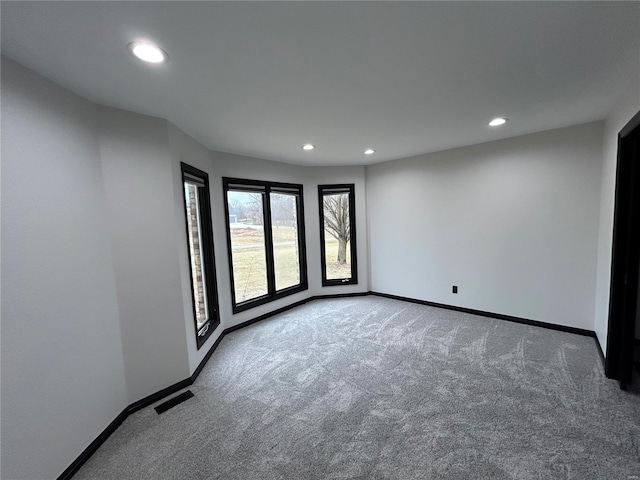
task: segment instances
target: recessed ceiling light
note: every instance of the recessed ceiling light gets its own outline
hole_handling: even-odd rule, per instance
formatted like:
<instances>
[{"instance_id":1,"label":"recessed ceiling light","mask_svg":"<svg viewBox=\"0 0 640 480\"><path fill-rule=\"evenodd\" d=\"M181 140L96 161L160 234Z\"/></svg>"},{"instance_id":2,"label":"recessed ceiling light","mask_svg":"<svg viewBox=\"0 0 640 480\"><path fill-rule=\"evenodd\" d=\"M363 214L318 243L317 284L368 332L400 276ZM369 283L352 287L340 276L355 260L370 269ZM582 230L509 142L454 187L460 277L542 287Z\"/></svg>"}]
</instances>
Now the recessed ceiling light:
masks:
<instances>
[{"instance_id":1,"label":"recessed ceiling light","mask_svg":"<svg viewBox=\"0 0 640 480\"><path fill-rule=\"evenodd\" d=\"M128 45L128 47L131 53L140 60L150 63L163 63L167 61L168 57L167 53L159 47L147 42L133 42Z\"/></svg>"},{"instance_id":2,"label":"recessed ceiling light","mask_svg":"<svg viewBox=\"0 0 640 480\"><path fill-rule=\"evenodd\" d=\"M305 150L309 151L315 149L315 145L310 144L306 144L302 146L302 149Z\"/></svg>"},{"instance_id":3,"label":"recessed ceiling light","mask_svg":"<svg viewBox=\"0 0 640 480\"><path fill-rule=\"evenodd\" d=\"M370 149L366 149L364 152L365 155L370 155L376 152L375 151L375 150L368 148Z\"/></svg>"},{"instance_id":4,"label":"recessed ceiling light","mask_svg":"<svg viewBox=\"0 0 640 480\"><path fill-rule=\"evenodd\" d=\"M495 118L489 122L489 126L495 127L493 126L498 126L502 125L506 123L507 119L502 117L497 117L499 118Z\"/></svg>"}]
</instances>

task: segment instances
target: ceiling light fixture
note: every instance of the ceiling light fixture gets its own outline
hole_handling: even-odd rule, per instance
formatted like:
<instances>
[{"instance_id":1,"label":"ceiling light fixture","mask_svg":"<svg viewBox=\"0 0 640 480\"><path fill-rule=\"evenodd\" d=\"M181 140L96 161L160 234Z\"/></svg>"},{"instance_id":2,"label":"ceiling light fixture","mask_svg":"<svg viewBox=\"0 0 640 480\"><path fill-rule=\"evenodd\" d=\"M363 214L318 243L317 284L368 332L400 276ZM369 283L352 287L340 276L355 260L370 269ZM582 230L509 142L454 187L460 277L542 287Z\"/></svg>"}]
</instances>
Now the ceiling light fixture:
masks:
<instances>
[{"instance_id":1,"label":"ceiling light fixture","mask_svg":"<svg viewBox=\"0 0 640 480\"><path fill-rule=\"evenodd\" d=\"M364 152L365 155L370 155L376 152L374 151L376 150L368 148L370 149L366 149Z\"/></svg>"},{"instance_id":2,"label":"ceiling light fixture","mask_svg":"<svg viewBox=\"0 0 640 480\"><path fill-rule=\"evenodd\" d=\"M165 63L168 59L168 55L165 51L153 44L146 42L133 42L128 45L129 51L136 57L144 62L153 63Z\"/></svg>"},{"instance_id":3,"label":"ceiling light fixture","mask_svg":"<svg viewBox=\"0 0 640 480\"><path fill-rule=\"evenodd\" d=\"M493 126L492 127L504 125L507 121L507 118L500 117L496 117L498 118L495 118L489 122L489 126Z\"/></svg>"},{"instance_id":4,"label":"ceiling light fixture","mask_svg":"<svg viewBox=\"0 0 640 480\"><path fill-rule=\"evenodd\" d=\"M302 149L308 151L315 149L315 145L310 144L306 144L302 146Z\"/></svg>"}]
</instances>

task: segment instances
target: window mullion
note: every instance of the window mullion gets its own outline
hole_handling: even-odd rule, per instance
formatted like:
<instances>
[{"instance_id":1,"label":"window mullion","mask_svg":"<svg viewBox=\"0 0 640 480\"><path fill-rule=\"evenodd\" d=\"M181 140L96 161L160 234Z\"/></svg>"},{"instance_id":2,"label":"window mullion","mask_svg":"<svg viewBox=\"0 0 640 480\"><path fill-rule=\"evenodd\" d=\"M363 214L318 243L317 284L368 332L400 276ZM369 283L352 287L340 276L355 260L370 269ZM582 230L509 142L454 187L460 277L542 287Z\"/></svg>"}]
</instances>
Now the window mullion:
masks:
<instances>
[{"instance_id":1,"label":"window mullion","mask_svg":"<svg viewBox=\"0 0 640 480\"><path fill-rule=\"evenodd\" d=\"M298 250L300 270L300 278L307 286L307 276L308 274L307 269L306 246L306 241L304 219L304 203L302 197L302 193L301 191L296 200L297 227L298 229Z\"/></svg>"},{"instance_id":2,"label":"window mullion","mask_svg":"<svg viewBox=\"0 0 640 480\"><path fill-rule=\"evenodd\" d=\"M271 189L267 186L264 196L263 207L263 218L264 234L266 250L266 258L267 280L268 291L270 295L274 294L276 290L275 280L274 251L272 228L271 203L270 198Z\"/></svg>"}]
</instances>

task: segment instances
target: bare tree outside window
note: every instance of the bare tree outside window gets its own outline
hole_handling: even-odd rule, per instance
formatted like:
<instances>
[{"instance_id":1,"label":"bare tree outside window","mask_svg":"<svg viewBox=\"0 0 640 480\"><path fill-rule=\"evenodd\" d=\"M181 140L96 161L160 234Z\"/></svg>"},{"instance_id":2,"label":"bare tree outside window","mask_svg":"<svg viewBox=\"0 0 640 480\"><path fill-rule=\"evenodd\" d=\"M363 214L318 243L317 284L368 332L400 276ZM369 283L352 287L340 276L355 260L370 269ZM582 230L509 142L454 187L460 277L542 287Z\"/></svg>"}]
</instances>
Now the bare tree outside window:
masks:
<instances>
[{"instance_id":1,"label":"bare tree outside window","mask_svg":"<svg viewBox=\"0 0 640 480\"><path fill-rule=\"evenodd\" d=\"M347 245L350 240L349 196L346 192L341 194L327 195L323 196L323 203L325 226L325 231L338 242L336 263L343 266L347 261Z\"/></svg>"},{"instance_id":2,"label":"bare tree outside window","mask_svg":"<svg viewBox=\"0 0 640 480\"><path fill-rule=\"evenodd\" d=\"M319 196L322 234L321 243L321 249L323 273L323 286L357 283L355 259L354 203L354 185L319 185Z\"/></svg>"}]
</instances>

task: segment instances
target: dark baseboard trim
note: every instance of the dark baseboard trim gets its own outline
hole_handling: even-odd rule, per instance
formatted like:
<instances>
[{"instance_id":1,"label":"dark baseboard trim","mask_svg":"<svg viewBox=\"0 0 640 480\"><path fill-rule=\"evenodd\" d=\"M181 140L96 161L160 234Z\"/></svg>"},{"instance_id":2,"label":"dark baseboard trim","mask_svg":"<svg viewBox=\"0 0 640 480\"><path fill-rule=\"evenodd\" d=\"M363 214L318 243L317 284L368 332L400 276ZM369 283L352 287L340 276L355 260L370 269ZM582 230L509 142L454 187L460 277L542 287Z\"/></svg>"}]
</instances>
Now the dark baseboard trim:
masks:
<instances>
[{"instance_id":1,"label":"dark baseboard trim","mask_svg":"<svg viewBox=\"0 0 640 480\"><path fill-rule=\"evenodd\" d=\"M424 305L466 313L518 323L560 331L570 333L591 337L595 337L595 332L590 330L583 329L559 325L507 315L454 306L406 297L376 292L370 292L372 295Z\"/></svg>"},{"instance_id":2,"label":"dark baseboard trim","mask_svg":"<svg viewBox=\"0 0 640 480\"><path fill-rule=\"evenodd\" d=\"M279 308L275 310L238 324L225 329L221 336L235 331L260 321L292 309L296 307L300 306L313 300L316 297L309 297L309 298L298 301L284 307Z\"/></svg>"},{"instance_id":3,"label":"dark baseboard trim","mask_svg":"<svg viewBox=\"0 0 640 480\"><path fill-rule=\"evenodd\" d=\"M337 294L333 294L313 296L293 303L249 320L228 328L223 331L222 336L250 325L261 321L297 307L315 300L365 296L370 294L370 292L354 292L356 293ZM201 364L202 368L205 365ZM212 353L211 351L208 356Z\"/></svg>"},{"instance_id":4,"label":"dark baseboard trim","mask_svg":"<svg viewBox=\"0 0 640 480\"><path fill-rule=\"evenodd\" d=\"M605 356L596 335L595 331L553 324L517 317L465 308L421 300L376 292L369 292L369 294L377 296L430 306L482 316L492 318L523 324L559 331L576 334L591 337L594 339L604 370L605 362ZM640 341L636 340L638 345Z\"/></svg>"},{"instance_id":5,"label":"dark baseboard trim","mask_svg":"<svg viewBox=\"0 0 640 480\"><path fill-rule=\"evenodd\" d=\"M212 355L226 334L226 330L223 330L202 360L189 379L191 380L191 384L193 384L201 372L205 365Z\"/></svg>"},{"instance_id":6,"label":"dark baseboard trim","mask_svg":"<svg viewBox=\"0 0 640 480\"><path fill-rule=\"evenodd\" d=\"M370 290L365 292L344 293L342 294L331 294L314 296L309 300L329 299L342 298L355 297L366 296L371 294Z\"/></svg>"},{"instance_id":7,"label":"dark baseboard trim","mask_svg":"<svg viewBox=\"0 0 640 480\"><path fill-rule=\"evenodd\" d=\"M96 438L72 463L58 478L58 480L69 480L95 452L124 421L129 416L128 408L125 408Z\"/></svg>"},{"instance_id":8,"label":"dark baseboard trim","mask_svg":"<svg viewBox=\"0 0 640 480\"><path fill-rule=\"evenodd\" d=\"M314 300L326 298L334 298L364 296L370 292L356 292L358 293L322 295L310 297L280 308L223 330L202 360L191 376L133 403L124 409L116 418L72 463L56 480L70 480L80 468L117 429L129 415L193 384L212 355L226 334L230 333L260 321L284 312Z\"/></svg>"},{"instance_id":9,"label":"dark baseboard trim","mask_svg":"<svg viewBox=\"0 0 640 480\"><path fill-rule=\"evenodd\" d=\"M315 300L366 296L371 295L456 311L555 330L587 336L595 338L597 346L604 364L604 357L594 331L558 325L495 313L454 306L372 291L341 294L330 294L313 296L293 303L223 330L202 360L191 376L129 405L116 418L74 461L56 480L70 480L80 468L121 424L131 414L193 384L216 349L226 335L240 329Z\"/></svg>"}]
</instances>

